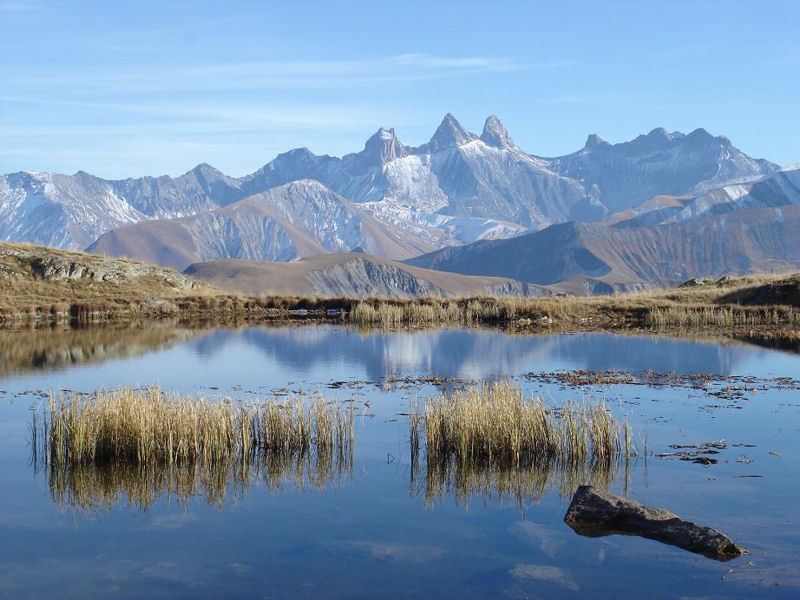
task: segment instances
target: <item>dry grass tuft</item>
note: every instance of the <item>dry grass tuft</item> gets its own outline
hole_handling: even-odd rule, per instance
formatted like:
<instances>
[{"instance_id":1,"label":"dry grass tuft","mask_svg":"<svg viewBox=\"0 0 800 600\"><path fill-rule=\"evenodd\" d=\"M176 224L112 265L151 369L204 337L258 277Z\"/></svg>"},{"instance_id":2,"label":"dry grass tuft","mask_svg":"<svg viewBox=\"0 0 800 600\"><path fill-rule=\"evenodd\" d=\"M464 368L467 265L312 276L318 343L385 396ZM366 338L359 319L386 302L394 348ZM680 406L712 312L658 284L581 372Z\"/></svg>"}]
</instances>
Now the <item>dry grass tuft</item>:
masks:
<instances>
[{"instance_id":1,"label":"dry grass tuft","mask_svg":"<svg viewBox=\"0 0 800 600\"><path fill-rule=\"evenodd\" d=\"M673 305L662 307L656 307L648 310L645 321L647 325L656 328L675 328L682 329L705 328L715 328L730 329L738 327L745 328L774 327L795 327L800 326L800 311L791 307L781 306L757 307L750 307L733 305L715 306L692 306Z\"/></svg>"},{"instance_id":2,"label":"dry grass tuft","mask_svg":"<svg viewBox=\"0 0 800 600\"><path fill-rule=\"evenodd\" d=\"M631 450L621 440L622 429L603 403L581 406L571 403L562 408L547 407L540 398L525 398L520 388L504 383L496 383L471 388L465 391L430 398L425 405L424 422L428 461L441 456L450 457L461 463L497 463L516 467L556 461L562 464L589 463L608 463Z\"/></svg>"},{"instance_id":3,"label":"dry grass tuft","mask_svg":"<svg viewBox=\"0 0 800 600\"><path fill-rule=\"evenodd\" d=\"M419 438L419 422L424 425L426 456L425 494L429 501L451 490L458 499L466 501L471 495L513 497L520 502L525 498L536 498L545 489L554 485L568 493L578 483L606 484L612 480L622 459L628 460L636 454L628 422L620 425L604 404L579 405L572 403L560 408L548 407L539 398L525 398L520 388L504 383L494 383L432 398L427 401L423 416L412 410L410 419L412 450L412 490L420 470L415 464L414 444Z\"/></svg>"},{"instance_id":4,"label":"dry grass tuft","mask_svg":"<svg viewBox=\"0 0 800 600\"><path fill-rule=\"evenodd\" d=\"M320 396L307 406L302 399L243 404L228 400L214 401L164 394L156 387L141 390L128 388L85 395L52 396L38 416L35 412L31 428L35 462L39 453L47 468L51 491L55 500L87 508L112 505L122 493L133 503L146 508L156 498L165 492L184 500L202 488L210 502L222 503L229 481L237 487L247 486L253 476L260 476L269 488L278 487L288 474L299 486L307 482L321 487L352 468L354 436L353 411L325 402Z\"/></svg>"}]
</instances>

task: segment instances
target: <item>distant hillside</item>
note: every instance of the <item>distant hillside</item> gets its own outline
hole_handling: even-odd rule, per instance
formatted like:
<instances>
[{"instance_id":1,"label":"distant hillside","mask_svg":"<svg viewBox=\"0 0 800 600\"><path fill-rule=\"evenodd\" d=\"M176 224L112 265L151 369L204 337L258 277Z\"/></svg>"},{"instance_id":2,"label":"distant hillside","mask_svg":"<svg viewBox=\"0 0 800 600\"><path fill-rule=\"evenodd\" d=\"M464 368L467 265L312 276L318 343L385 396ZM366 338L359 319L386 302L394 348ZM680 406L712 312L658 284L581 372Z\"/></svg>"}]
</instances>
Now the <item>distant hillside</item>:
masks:
<instances>
[{"instance_id":1,"label":"distant hillside","mask_svg":"<svg viewBox=\"0 0 800 600\"><path fill-rule=\"evenodd\" d=\"M659 196L632 208L610 215L605 222L615 223L622 227L635 227L647 225L673 223L710 215L724 215L735 211L762 208L779 208L783 206L800 205L800 166L795 165L780 170L755 181L729 184L694 197L688 196L679 197ZM777 210L775 218L780 218L781 211Z\"/></svg>"},{"instance_id":2,"label":"distant hillside","mask_svg":"<svg viewBox=\"0 0 800 600\"><path fill-rule=\"evenodd\" d=\"M581 181L587 190L595 189L605 207L611 212L634 206L656 195L698 195L731 182L746 182L774 172L777 166L763 159L753 159L739 150L725 136L714 136L703 129L697 129L688 134L656 128L646 135L641 135L630 141L612 145L595 135L589 136L584 148L576 153L553 159L550 167L561 174Z\"/></svg>"},{"instance_id":3,"label":"distant hillside","mask_svg":"<svg viewBox=\"0 0 800 600\"><path fill-rule=\"evenodd\" d=\"M108 181L82 171L72 175L37 172L19 172L0 177L0 238L12 241L37 243L60 248L83 249L105 232L118 227L146 220L181 217L212 209L242 197L238 189L238 182L207 165L202 164L176 179L167 176Z\"/></svg>"},{"instance_id":4,"label":"distant hillside","mask_svg":"<svg viewBox=\"0 0 800 600\"><path fill-rule=\"evenodd\" d=\"M795 270L800 267L800 206L733 211L723 216L708 216L672 224L648 227L624 227L572 222L553 226L541 231L508 240L484 241L464 246L448 248L407 261L411 265L470 275L507 277L542 285L559 283L575 292L591 293L638 289L650 285L672 285L694 277L717 277L728 274L771 273Z\"/></svg>"},{"instance_id":5,"label":"distant hillside","mask_svg":"<svg viewBox=\"0 0 800 600\"><path fill-rule=\"evenodd\" d=\"M90 286L114 285L123 286L139 284L143 287L146 281L157 283L176 291L194 290L208 287L194 279L171 269L135 260L121 259L112 259L82 252L70 251L35 245L0 242L0 280L9 287L16 282L20 283L25 280L33 282L64 282L76 287L83 284Z\"/></svg>"},{"instance_id":6,"label":"distant hillside","mask_svg":"<svg viewBox=\"0 0 800 600\"><path fill-rule=\"evenodd\" d=\"M490 295L501 296L532 296L545 295L550 293L541 287L503 278L467 276L424 269L364 254L346 253L313 256L299 261L289 262L260 262L237 260L224 260L194 264L185 271L188 275L202 279L221 289L255 295L318 296L363 298L371 297L403 298L433 296L445 297Z\"/></svg>"},{"instance_id":7,"label":"distant hillside","mask_svg":"<svg viewBox=\"0 0 800 600\"><path fill-rule=\"evenodd\" d=\"M226 258L272 261L290 261L303 257L331 252L345 252L358 248L387 257L403 259L431 250L435 246L402 230L392 230L368 215L362 210L316 181L304 180L286 184L236 202L226 207L179 219L147 221L114 230L102 236L87 251L112 256L125 256L159 264L181 270L193 263Z\"/></svg>"}]
</instances>

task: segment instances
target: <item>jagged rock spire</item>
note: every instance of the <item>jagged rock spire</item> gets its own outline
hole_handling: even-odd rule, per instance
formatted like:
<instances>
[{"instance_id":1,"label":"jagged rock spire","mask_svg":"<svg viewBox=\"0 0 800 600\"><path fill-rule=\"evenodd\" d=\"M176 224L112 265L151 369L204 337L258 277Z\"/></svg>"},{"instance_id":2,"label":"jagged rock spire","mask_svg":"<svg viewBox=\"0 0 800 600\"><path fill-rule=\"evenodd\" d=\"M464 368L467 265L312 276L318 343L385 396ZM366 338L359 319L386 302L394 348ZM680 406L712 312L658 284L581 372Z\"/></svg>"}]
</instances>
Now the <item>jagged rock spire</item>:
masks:
<instances>
[{"instance_id":1,"label":"jagged rock spire","mask_svg":"<svg viewBox=\"0 0 800 600\"><path fill-rule=\"evenodd\" d=\"M509 134L496 115L490 115L486 121L481 136L481 140L488 145L500 148L507 148L516 146Z\"/></svg>"},{"instance_id":2,"label":"jagged rock spire","mask_svg":"<svg viewBox=\"0 0 800 600\"><path fill-rule=\"evenodd\" d=\"M376 133L367 140L363 153L367 161L373 164L383 165L397 158L408 156L408 150L399 140L396 136L394 128L388 129L380 128Z\"/></svg>"},{"instance_id":3,"label":"jagged rock spire","mask_svg":"<svg viewBox=\"0 0 800 600\"><path fill-rule=\"evenodd\" d=\"M429 143L429 147L432 152L444 147L449 147L458 146L476 139L476 136L465 129L455 118L451 113L447 113L431 139Z\"/></svg>"},{"instance_id":4,"label":"jagged rock spire","mask_svg":"<svg viewBox=\"0 0 800 600\"><path fill-rule=\"evenodd\" d=\"M599 135L595 134L590 134L587 139L584 147L589 148L597 147L603 145L608 145L608 142L602 139Z\"/></svg>"}]
</instances>

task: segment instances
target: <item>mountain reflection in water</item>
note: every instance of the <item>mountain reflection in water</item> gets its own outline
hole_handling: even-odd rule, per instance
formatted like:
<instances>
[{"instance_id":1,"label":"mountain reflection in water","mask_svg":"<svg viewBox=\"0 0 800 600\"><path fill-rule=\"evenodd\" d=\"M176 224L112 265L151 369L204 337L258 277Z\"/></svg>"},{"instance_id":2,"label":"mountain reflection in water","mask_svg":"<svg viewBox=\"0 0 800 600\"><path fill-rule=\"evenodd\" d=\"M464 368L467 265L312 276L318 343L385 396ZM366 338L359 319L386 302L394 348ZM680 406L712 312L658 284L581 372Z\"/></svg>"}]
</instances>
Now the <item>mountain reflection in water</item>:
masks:
<instances>
[{"instance_id":1,"label":"mountain reflection in water","mask_svg":"<svg viewBox=\"0 0 800 600\"><path fill-rule=\"evenodd\" d=\"M623 369L635 372L650 370L658 372L729 374L736 363L761 350L755 347L734 343L725 345L647 336L622 336L598 333L584 333L569 335L509 335L498 331L475 329L457 329L381 332L359 332L354 329L318 326L298 328L253 328L237 331L215 331L189 344L201 354L210 357L227 351L227 346L242 341L285 367L301 372L319 364L341 362L359 364L373 380L411 372L447 377L489 379L502 375L516 374L539 363L559 363L589 370Z\"/></svg>"},{"instance_id":2,"label":"mountain reflection in water","mask_svg":"<svg viewBox=\"0 0 800 600\"><path fill-rule=\"evenodd\" d=\"M740 362L766 350L739 342L720 343L647 336L623 336L599 333L539 335L512 335L487 329L435 329L416 331L372 331L332 325L285 326L264 326L225 330L182 328L163 324L122 328L99 327L73 330L37 329L18 331L0 331L0 376L43 370L57 370L85 364L99 364L113 359L134 357L175 348L194 356L195 361L232 357L249 347L250 353L300 374L319 366L345 365L358 367L372 380L412 373L475 379L490 379L536 368L540 364L592 370L623 369L634 372L652 370L657 372L729 374Z\"/></svg>"}]
</instances>

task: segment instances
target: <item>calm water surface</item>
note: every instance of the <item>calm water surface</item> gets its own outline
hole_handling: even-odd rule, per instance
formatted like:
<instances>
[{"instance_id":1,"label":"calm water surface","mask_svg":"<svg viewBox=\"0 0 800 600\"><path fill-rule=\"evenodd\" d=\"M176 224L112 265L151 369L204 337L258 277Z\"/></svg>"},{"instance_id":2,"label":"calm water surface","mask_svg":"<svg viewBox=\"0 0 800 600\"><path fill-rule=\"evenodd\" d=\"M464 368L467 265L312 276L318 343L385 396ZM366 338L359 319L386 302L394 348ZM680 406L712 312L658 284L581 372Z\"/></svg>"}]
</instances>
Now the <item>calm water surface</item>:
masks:
<instances>
[{"instance_id":1,"label":"calm water surface","mask_svg":"<svg viewBox=\"0 0 800 600\"><path fill-rule=\"evenodd\" d=\"M800 509L796 500L800 422L800 390L776 377L800 378L800 356L745 345L594 334L519 336L475 330L369 333L333 326L202 331L177 330L2 333L0 343L0 597L369 598L380 597L637 598L795 598L800 596ZM152 495L148 507L121 492L124 483L87 478L80 496L60 494L46 474L31 464L29 437L30 410L49 391L156 385L185 393L246 399L301 393L352 402L358 412L354 465L336 477L313 478L313 468L298 478L295 467L265 483L256 473L249 486L228 486L223 497L208 498L201 485L187 502L167 492ZM583 538L562 522L575 481L553 473L514 498L491 491L438 488L411 469L406 418L410 403L452 387L503 378L557 404L570 399L607 401L618 416L631 419L643 457L611 476L611 490L724 531L751 553L725 564L637 537ZM541 374L576 370L718 375L707 387L627 384L568 386ZM669 444L686 445L721 440L728 444L711 467L656 455L670 451ZM107 507L90 501L111 491L119 497Z\"/></svg>"}]
</instances>

